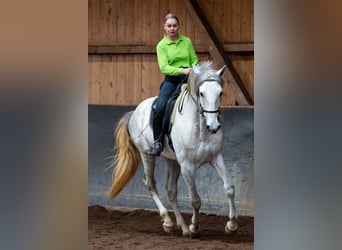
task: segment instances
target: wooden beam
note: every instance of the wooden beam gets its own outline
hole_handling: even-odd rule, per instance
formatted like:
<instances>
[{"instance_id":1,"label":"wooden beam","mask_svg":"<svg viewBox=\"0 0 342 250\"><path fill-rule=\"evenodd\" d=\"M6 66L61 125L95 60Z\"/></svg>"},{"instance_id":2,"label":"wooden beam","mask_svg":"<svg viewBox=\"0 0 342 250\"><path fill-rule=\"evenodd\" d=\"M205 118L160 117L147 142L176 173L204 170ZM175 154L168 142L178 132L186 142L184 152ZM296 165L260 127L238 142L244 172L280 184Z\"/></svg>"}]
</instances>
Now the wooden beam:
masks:
<instances>
[{"instance_id":1,"label":"wooden beam","mask_svg":"<svg viewBox=\"0 0 342 250\"><path fill-rule=\"evenodd\" d=\"M88 54L152 54L156 53L155 45L88 45ZM254 43L228 43L223 45L225 53L254 53ZM195 49L196 53L207 53L209 52L206 46L202 45L195 45Z\"/></svg>"},{"instance_id":2,"label":"wooden beam","mask_svg":"<svg viewBox=\"0 0 342 250\"><path fill-rule=\"evenodd\" d=\"M145 54L156 53L155 46L149 45L99 45L101 46L95 45L89 45L88 48L88 54Z\"/></svg>"},{"instance_id":3,"label":"wooden beam","mask_svg":"<svg viewBox=\"0 0 342 250\"><path fill-rule=\"evenodd\" d=\"M254 53L254 43L225 43L227 44L223 44L223 45L225 52L230 53L241 53L250 52Z\"/></svg>"},{"instance_id":4,"label":"wooden beam","mask_svg":"<svg viewBox=\"0 0 342 250\"><path fill-rule=\"evenodd\" d=\"M228 70L224 70L223 77L227 82L233 92L237 102L240 105L253 105L253 100L250 96L241 79L234 67L232 63L226 54L223 46L220 42L201 9L196 0L183 0L186 7L196 26L199 30L203 38L202 40L216 63L220 65L227 65Z\"/></svg>"}]
</instances>

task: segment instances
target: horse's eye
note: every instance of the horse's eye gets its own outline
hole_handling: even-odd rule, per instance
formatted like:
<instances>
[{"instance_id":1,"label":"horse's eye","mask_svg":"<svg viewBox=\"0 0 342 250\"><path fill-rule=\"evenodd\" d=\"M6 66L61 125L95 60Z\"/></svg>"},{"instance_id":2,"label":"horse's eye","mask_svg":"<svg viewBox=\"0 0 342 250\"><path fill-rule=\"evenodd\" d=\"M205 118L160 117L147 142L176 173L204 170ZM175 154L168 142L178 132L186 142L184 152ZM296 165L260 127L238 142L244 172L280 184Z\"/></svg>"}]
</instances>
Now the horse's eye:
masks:
<instances>
[{"instance_id":1,"label":"horse's eye","mask_svg":"<svg viewBox=\"0 0 342 250\"><path fill-rule=\"evenodd\" d=\"M202 92L199 93L202 98L204 96Z\"/></svg>"},{"instance_id":2,"label":"horse's eye","mask_svg":"<svg viewBox=\"0 0 342 250\"><path fill-rule=\"evenodd\" d=\"M220 95L221 98L223 94L223 93L221 90Z\"/></svg>"}]
</instances>

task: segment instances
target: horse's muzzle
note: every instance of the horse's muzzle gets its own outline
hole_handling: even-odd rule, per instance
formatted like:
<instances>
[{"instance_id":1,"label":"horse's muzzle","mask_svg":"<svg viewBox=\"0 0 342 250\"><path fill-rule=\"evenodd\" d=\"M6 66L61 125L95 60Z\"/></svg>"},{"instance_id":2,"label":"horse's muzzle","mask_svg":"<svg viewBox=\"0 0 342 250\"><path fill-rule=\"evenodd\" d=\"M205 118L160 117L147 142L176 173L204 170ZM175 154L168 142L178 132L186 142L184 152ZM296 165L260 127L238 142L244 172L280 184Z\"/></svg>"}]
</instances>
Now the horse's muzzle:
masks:
<instances>
[{"instance_id":1,"label":"horse's muzzle","mask_svg":"<svg viewBox=\"0 0 342 250\"><path fill-rule=\"evenodd\" d=\"M210 133L214 134L218 133L217 132L221 127L221 125L218 125L217 128L213 129L208 125L207 124L207 128Z\"/></svg>"}]
</instances>

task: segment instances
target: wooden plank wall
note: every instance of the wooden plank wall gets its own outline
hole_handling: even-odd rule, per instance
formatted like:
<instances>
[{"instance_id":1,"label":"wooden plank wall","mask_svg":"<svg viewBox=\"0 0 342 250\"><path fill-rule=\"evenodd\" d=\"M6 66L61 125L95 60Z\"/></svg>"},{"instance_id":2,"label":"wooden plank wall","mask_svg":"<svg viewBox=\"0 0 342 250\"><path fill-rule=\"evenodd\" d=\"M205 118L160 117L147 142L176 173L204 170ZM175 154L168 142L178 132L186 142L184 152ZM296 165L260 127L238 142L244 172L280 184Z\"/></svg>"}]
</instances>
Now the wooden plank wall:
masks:
<instances>
[{"instance_id":1,"label":"wooden plank wall","mask_svg":"<svg viewBox=\"0 0 342 250\"><path fill-rule=\"evenodd\" d=\"M162 23L165 15L170 12L176 13L180 20L180 33L189 36L192 40L195 46L202 45L201 37L186 10L182 0L88 0L88 46L123 45L128 45L133 47L139 45L156 45L163 35ZM156 53L138 53L136 54L88 54L88 103L106 105L136 105L144 99L158 94L160 84L164 78L158 69ZM226 44L233 43L254 43L254 4L253 0L197 0L203 10L221 42ZM254 97L254 57L253 53L227 53L253 99ZM235 106L235 99L226 83L222 102L223 106ZM200 60L211 60L209 53L197 53Z\"/></svg>"}]
</instances>

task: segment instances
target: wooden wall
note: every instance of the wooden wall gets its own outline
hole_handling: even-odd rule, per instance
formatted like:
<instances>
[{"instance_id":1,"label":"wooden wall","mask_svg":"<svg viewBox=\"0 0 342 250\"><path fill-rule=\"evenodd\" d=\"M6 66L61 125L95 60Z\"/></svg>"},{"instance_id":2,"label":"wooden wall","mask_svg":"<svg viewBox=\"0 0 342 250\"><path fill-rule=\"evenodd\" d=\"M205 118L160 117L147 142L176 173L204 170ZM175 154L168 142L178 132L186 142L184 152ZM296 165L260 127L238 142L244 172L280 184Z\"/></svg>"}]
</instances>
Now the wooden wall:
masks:
<instances>
[{"instance_id":1,"label":"wooden wall","mask_svg":"<svg viewBox=\"0 0 342 250\"><path fill-rule=\"evenodd\" d=\"M202 38L187 11L182 0L88 0L88 40L89 46L125 46L133 49L134 53L117 50L106 53L88 53L88 104L118 105L136 105L144 99L158 94L160 84L164 78L159 70L155 52L149 48L154 48L163 35L162 23L165 15L170 12L176 13L180 20L180 33L189 36L193 42L200 60L211 60L210 54L203 50ZM254 0L197 0L213 29L222 43L228 46L232 44L249 43L254 43ZM227 53L251 97L254 98L254 55L252 50L247 53L241 52ZM223 106L235 105L234 96L226 83L224 87ZM144 46L141 52L136 50L137 46ZM218 67L223 65L215 65Z\"/></svg>"}]
</instances>

